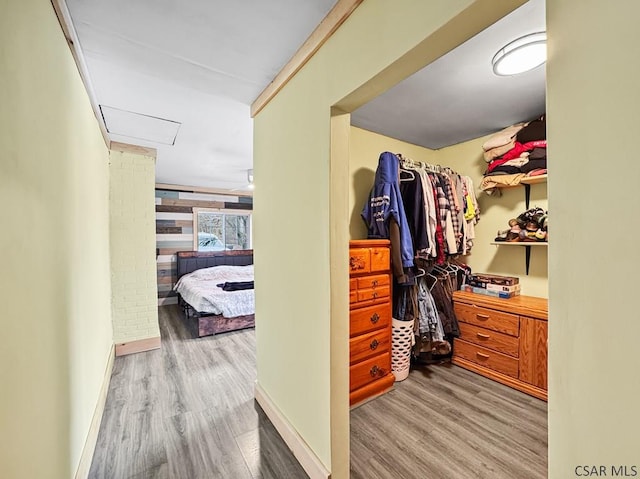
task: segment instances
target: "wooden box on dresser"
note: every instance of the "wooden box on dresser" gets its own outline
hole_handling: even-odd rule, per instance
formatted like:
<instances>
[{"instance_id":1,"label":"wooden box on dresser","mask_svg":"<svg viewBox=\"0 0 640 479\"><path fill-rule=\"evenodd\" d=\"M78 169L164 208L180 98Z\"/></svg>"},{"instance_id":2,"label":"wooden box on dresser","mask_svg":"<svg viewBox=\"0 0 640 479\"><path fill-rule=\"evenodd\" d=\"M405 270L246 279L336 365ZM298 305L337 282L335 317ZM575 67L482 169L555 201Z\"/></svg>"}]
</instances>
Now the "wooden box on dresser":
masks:
<instances>
[{"instance_id":1,"label":"wooden box on dresser","mask_svg":"<svg viewBox=\"0 0 640 479\"><path fill-rule=\"evenodd\" d=\"M455 313L458 319L460 328L460 337L455 339L452 362L455 364L546 401L547 397L547 335L548 303L546 299L526 296L518 296L508 299L504 299L456 290L453 295Z\"/></svg>"},{"instance_id":2,"label":"wooden box on dresser","mask_svg":"<svg viewBox=\"0 0 640 479\"><path fill-rule=\"evenodd\" d=\"M390 249L388 240L351 240L350 245L350 257L349 261L350 271L350 405L354 406L383 393L392 388L395 379L391 371L391 296L392 280L390 270Z\"/></svg>"}]
</instances>

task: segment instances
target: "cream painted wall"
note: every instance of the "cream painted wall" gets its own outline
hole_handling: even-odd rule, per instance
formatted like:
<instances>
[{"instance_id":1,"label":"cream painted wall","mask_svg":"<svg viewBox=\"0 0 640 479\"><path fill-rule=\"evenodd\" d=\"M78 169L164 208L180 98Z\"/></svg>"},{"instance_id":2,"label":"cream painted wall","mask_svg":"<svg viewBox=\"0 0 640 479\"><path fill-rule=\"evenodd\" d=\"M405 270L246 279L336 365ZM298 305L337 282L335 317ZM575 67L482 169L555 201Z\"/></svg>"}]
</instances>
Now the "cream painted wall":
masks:
<instances>
[{"instance_id":1,"label":"cream painted wall","mask_svg":"<svg viewBox=\"0 0 640 479\"><path fill-rule=\"evenodd\" d=\"M549 337L550 370L549 381L550 478L576 477L575 468L579 465L605 465L608 477L613 476L611 466L634 465L640 475L639 433L640 429L638 339L640 335L635 268L640 262L640 255L634 209L637 199L640 164L635 156L640 95L640 65L635 59L640 36L637 20L640 16L640 2L622 1L611 4L593 0L547 1L548 60L547 67L547 123L550 158L558 159L550 164L549 203L553 216L553 240L549 246L550 308Z\"/></svg>"},{"instance_id":2,"label":"cream painted wall","mask_svg":"<svg viewBox=\"0 0 640 479\"><path fill-rule=\"evenodd\" d=\"M371 84L355 95L361 100L401 79L396 73L384 70L393 65L403 72L417 69L452 46L448 38L468 38L523 2L457 1L425 2L421 0L398 2L370 0L363 3L335 34L256 117L254 125L255 215L256 320L258 383L335 479L348 477L348 450L336 451L331 442L331 414L342 414L342 410L331 410L330 403L332 377L331 356L344 354L347 347L346 336L339 351L333 350L331 322L340 320L338 310L331 317L332 295L347 294L346 269L344 278L330 281L330 269L346 262L348 245L335 239L348 236L349 218L329 217L329 211L339 211L340 202L349 203L349 190L337 191L329 199L331 163L339 160L330 158L330 112L333 105L353 105L356 97L350 95L375 76L383 83ZM430 35L470 5L474 8L445 28L451 35ZM348 301L341 301L343 322L348 321ZM340 389L344 396L342 409L348 408L347 394Z\"/></svg>"},{"instance_id":3,"label":"cream painted wall","mask_svg":"<svg viewBox=\"0 0 640 479\"><path fill-rule=\"evenodd\" d=\"M2 332L0 339L0 475L3 479L46 478L68 478L74 475L96 405L112 345L111 338L109 255L108 153L76 67L50 2L33 0L3 2L0 21L0 191L2 232L0 246L4 253L0 289Z\"/></svg>"},{"instance_id":4,"label":"cream painted wall","mask_svg":"<svg viewBox=\"0 0 640 479\"><path fill-rule=\"evenodd\" d=\"M158 321L157 296L155 204L155 157L113 150L110 153L110 228L113 332L114 343L118 344L160 336Z\"/></svg>"},{"instance_id":5,"label":"cream painted wall","mask_svg":"<svg viewBox=\"0 0 640 479\"><path fill-rule=\"evenodd\" d=\"M367 228L360 215L363 207L368 198L375 179L375 174L380 154L385 151L390 151L394 153L401 153L406 157L419 161L430 163L434 162L435 151L352 126L350 130L350 153L349 158L350 180L349 208L350 214L350 239L365 239L367 235Z\"/></svg>"},{"instance_id":6,"label":"cream painted wall","mask_svg":"<svg viewBox=\"0 0 640 479\"><path fill-rule=\"evenodd\" d=\"M487 195L478 189L487 165L483 158L481 145L487 140L487 136L435 151L437 162L442 165L450 167L459 173L470 176L473 180L481 212L481 218L476 227L476 238L472 252L465 260L471 267L474 272L479 272L519 276L522 287L522 294L548 298L547 247L532 247L529 275L526 275L525 260L525 248L513 246L495 246L488 244L494 240L498 230L509 229L508 220L516 217L526 210L524 187L504 189L501 197ZM548 210L547 191L546 184L531 186L530 207L538 206Z\"/></svg>"}]
</instances>

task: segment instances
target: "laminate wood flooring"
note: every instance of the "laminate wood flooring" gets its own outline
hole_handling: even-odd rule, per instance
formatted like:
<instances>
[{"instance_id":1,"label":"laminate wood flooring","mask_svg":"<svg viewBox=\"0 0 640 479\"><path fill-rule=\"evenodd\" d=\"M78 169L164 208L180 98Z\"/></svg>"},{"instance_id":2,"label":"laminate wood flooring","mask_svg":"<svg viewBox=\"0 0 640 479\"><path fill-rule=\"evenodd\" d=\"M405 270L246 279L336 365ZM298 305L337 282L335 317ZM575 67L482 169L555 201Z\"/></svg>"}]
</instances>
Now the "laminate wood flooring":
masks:
<instances>
[{"instance_id":1,"label":"laminate wood flooring","mask_svg":"<svg viewBox=\"0 0 640 479\"><path fill-rule=\"evenodd\" d=\"M178 306L159 307L159 320L163 349L116 358L104 413L89 476L93 479L139 479L156 478L197 479L202 478L245 479L303 479L308 477L261 409L254 400L254 386L256 371L254 330L237 331L195 340L194 321L186 323Z\"/></svg>"},{"instance_id":2,"label":"laminate wood flooring","mask_svg":"<svg viewBox=\"0 0 640 479\"><path fill-rule=\"evenodd\" d=\"M426 366L412 371L405 381L397 383L392 391L351 411L351 479L514 479L541 479L547 477L547 403L458 367L448 364Z\"/></svg>"}]
</instances>

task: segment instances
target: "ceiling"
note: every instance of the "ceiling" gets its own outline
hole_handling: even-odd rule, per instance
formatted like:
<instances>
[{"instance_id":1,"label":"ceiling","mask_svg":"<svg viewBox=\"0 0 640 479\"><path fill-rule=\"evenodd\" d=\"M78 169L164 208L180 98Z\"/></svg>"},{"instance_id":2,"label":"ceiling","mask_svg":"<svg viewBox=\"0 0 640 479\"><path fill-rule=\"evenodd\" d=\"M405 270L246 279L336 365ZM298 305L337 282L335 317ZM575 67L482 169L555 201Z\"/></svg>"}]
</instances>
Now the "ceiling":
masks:
<instances>
[{"instance_id":1,"label":"ceiling","mask_svg":"<svg viewBox=\"0 0 640 479\"><path fill-rule=\"evenodd\" d=\"M102 111L111 140L157 148L156 182L229 189L245 189L248 183L247 169L252 168L252 122L249 105L271 81L331 9L337 0L250 0L240 1L206 0L66 0L80 42L96 97Z\"/></svg>"},{"instance_id":2,"label":"ceiling","mask_svg":"<svg viewBox=\"0 0 640 479\"><path fill-rule=\"evenodd\" d=\"M157 148L156 182L236 190L246 190L252 160L252 123L249 106L281 69L335 4L335 0L248 0L241 2L214 0L109 0L66 0L82 49L95 95L100 106L111 140ZM512 78L493 75L490 61L496 51L510 41L527 33L545 30L544 0L531 0L519 9L353 113L351 122L356 126L426 147L436 149L490 133L513 123L534 117L544 111L545 93L544 66Z\"/></svg>"},{"instance_id":3,"label":"ceiling","mask_svg":"<svg viewBox=\"0 0 640 479\"><path fill-rule=\"evenodd\" d=\"M433 149L438 149L489 134L517 122L531 119L545 112L545 69L544 64L524 74L500 77L493 73L491 61L496 52L508 43L523 35L546 30L545 0L531 0L449 53L445 55L354 112L351 120L353 125L414 144Z\"/></svg>"}]
</instances>

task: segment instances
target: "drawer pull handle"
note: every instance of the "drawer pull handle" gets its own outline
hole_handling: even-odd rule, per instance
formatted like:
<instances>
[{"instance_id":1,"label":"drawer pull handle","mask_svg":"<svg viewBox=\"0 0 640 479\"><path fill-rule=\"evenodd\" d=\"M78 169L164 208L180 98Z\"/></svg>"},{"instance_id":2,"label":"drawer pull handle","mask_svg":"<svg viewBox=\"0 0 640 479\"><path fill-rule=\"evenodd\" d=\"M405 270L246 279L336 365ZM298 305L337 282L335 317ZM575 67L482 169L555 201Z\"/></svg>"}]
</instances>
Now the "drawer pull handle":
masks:
<instances>
[{"instance_id":1,"label":"drawer pull handle","mask_svg":"<svg viewBox=\"0 0 640 479\"><path fill-rule=\"evenodd\" d=\"M489 355L478 352L476 352L477 357L478 357L482 359L489 359Z\"/></svg>"},{"instance_id":2,"label":"drawer pull handle","mask_svg":"<svg viewBox=\"0 0 640 479\"><path fill-rule=\"evenodd\" d=\"M371 368L370 373L371 377L375 377L383 374L383 370L376 365L375 365Z\"/></svg>"},{"instance_id":3,"label":"drawer pull handle","mask_svg":"<svg viewBox=\"0 0 640 479\"><path fill-rule=\"evenodd\" d=\"M379 321L380 317L377 313L375 313L371 316L370 321L374 324L375 324Z\"/></svg>"},{"instance_id":4,"label":"drawer pull handle","mask_svg":"<svg viewBox=\"0 0 640 479\"><path fill-rule=\"evenodd\" d=\"M478 338L483 339L490 339L490 335L485 334L481 333L477 332L479 333L476 333Z\"/></svg>"},{"instance_id":5,"label":"drawer pull handle","mask_svg":"<svg viewBox=\"0 0 640 479\"><path fill-rule=\"evenodd\" d=\"M379 343L376 338L370 344L370 348L371 350L375 350L378 347Z\"/></svg>"},{"instance_id":6,"label":"drawer pull handle","mask_svg":"<svg viewBox=\"0 0 640 479\"><path fill-rule=\"evenodd\" d=\"M378 280L373 280L372 282L372 286L375 287L378 285Z\"/></svg>"},{"instance_id":7,"label":"drawer pull handle","mask_svg":"<svg viewBox=\"0 0 640 479\"><path fill-rule=\"evenodd\" d=\"M489 318L489 316L488 315L484 315L482 314L476 313L476 318L479 320L488 320Z\"/></svg>"},{"instance_id":8,"label":"drawer pull handle","mask_svg":"<svg viewBox=\"0 0 640 479\"><path fill-rule=\"evenodd\" d=\"M378 294L378 293L374 291L372 294L372 296L375 300L377 298Z\"/></svg>"}]
</instances>

